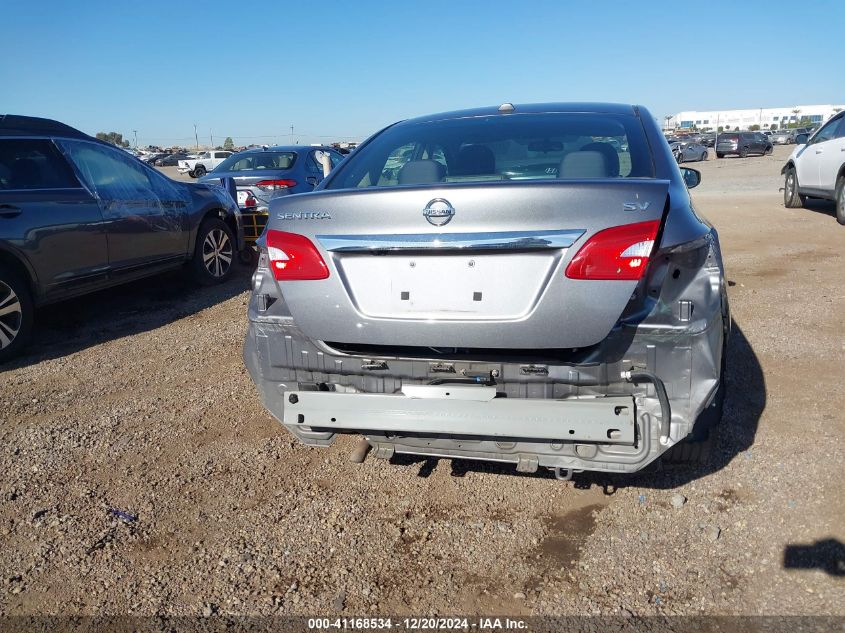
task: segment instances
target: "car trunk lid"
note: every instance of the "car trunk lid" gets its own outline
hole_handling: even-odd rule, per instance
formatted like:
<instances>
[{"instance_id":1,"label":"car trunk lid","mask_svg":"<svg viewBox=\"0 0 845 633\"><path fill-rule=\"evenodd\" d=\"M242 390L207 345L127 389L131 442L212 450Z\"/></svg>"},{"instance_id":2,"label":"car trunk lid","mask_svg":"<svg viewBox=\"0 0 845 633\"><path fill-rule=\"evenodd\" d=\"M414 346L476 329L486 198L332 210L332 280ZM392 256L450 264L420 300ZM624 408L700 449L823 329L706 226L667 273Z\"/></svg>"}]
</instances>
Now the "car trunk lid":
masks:
<instances>
[{"instance_id":1,"label":"car trunk lid","mask_svg":"<svg viewBox=\"0 0 845 633\"><path fill-rule=\"evenodd\" d=\"M611 227L661 220L666 205L668 181L631 178L590 181L513 183L332 191L278 198L271 203L269 229L305 236L317 247L329 270L328 279L280 282L281 292L297 325L312 339L361 344L443 347L502 348L565 348L589 346L602 340L618 320L637 285L637 280L601 279L571 279L565 275L566 266L583 244L598 232Z\"/></svg>"}]
</instances>

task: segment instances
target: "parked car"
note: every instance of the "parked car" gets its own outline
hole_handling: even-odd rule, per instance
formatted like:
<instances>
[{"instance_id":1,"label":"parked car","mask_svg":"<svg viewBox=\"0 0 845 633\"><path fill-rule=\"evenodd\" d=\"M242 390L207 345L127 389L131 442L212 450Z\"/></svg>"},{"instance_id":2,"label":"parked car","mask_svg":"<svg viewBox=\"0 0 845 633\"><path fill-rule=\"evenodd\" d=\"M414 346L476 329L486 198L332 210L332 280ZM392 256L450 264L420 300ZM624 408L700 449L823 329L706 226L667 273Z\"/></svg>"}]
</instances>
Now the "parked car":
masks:
<instances>
[{"instance_id":1,"label":"parked car","mask_svg":"<svg viewBox=\"0 0 845 633\"><path fill-rule=\"evenodd\" d=\"M783 129L781 130L777 130L773 132L770 138L771 143L781 145L785 145L794 143L795 136L793 130L789 129Z\"/></svg>"},{"instance_id":2,"label":"parked car","mask_svg":"<svg viewBox=\"0 0 845 633\"><path fill-rule=\"evenodd\" d=\"M728 155L735 155L744 158L751 154L768 155L772 153L773 149L772 143L760 132L733 132L719 134L716 145L717 158L722 158Z\"/></svg>"},{"instance_id":3,"label":"parked car","mask_svg":"<svg viewBox=\"0 0 845 633\"><path fill-rule=\"evenodd\" d=\"M323 169L320 159L321 155L328 154L333 168L345 158L332 147L296 146L279 146L244 151L230 156L207 174L200 178L200 182L220 184L222 178L230 177L234 179L237 189L238 203L240 207L267 211L271 200L280 195L287 195L312 191L323 179Z\"/></svg>"},{"instance_id":4,"label":"parked car","mask_svg":"<svg viewBox=\"0 0 845 633\"><path fill-rule=\"evenodd\" d=\"M426 116L391 125L360 146L311 193L272 199L249 307L244 360L267 408L297 438L308 445L327 446L341 433L361 434L383 459L399 453L513 463L521 472L549 468L565 479L576 469L633 473L661 456L678 461L702 459L723 405L723 353L730 320L718 235L692 208L687 189L699 183L701 173L677 165L652 116L643 107L584 103L492 107ZM613 138L630 148L623 154L598 138ZM401 154L403 163L395 176L384 171Z\"/></svg>"},{"instance_id":5,"label":"parked car","mask_svg":"<svg viewBox=\"0 0 845 633\"><path fill-rule=\"evenodd\" d=\"M189 264L197 280L204 285L219 282L231 275L233 254L243 244L238 209L228 192L219 187L175 182L119 149L58 122L39 118L5 115L0 116L0 361L10 358L24 346L32 327L36 307Z\"/></svg>"},{"instance_id":6,"label":"parked car","mask_svg":"<svg viewBox=\"0 0 845 633\"><path fill-rule=\"evenodd\" d=\"M836 205L836 219L841 224L845 224L845 112L840 112L829 120L811 136L800 134L796 137L797 146L788 159L781 172L785 176L784 195L784 203L787 208L797 208L803 206L808 197L834 200Z\"/></svg>"},{"instance_id":7,"label":"parked car","mask_svg":"<svg viewBox=\"0 0 845 633\"><path fill-rule=\"evenodd\" d=\"M141 159L149 165L154 166L157 161L168 157L170 155L160 152L149 154Z\"/></svg>"},{"instance_id":8,"label":"parked car","mask_svg":"<svg viewBox=\"0 0 845 633\"><path fill-rule=\"evenodd\" d=\"M179 159L177 172L182 173L186 173L193 178L199 178L215 168L234 153L230 151L214 150L201 153L194 158Z\"/></svg>"},{"instance_id":9,"label":"parked car","mask_svg":"<svg viewBox=\"0 0 845 633\"><path fill-rule=\"evenodd\" d=\"M707 147L698 143L690 141L676 142L670 144L670 148L674 157L678 163L693 161L706 161L709 155Z\"/></svg>"},{"instance_id":10,"label":"parked car","mask_svg":"<svg viewBox=\"0 0 845 633\"><path fill-rule=\"evenodd\" d=\"M160 158L155 160L154 164L159 167L166 166L177 166L180 160L186 159L188 155L183 153L172 153Z\"/></svg>"},{"instance_id":11,"label":"parked car","mask_svg":"<svg viewBox=\"0 0 845 633\"><path fill-rule=\"evenodd\" d=\"M715 147L716 140L717 134L715 133L706 133L702 135L701 140L701 144L707 146L705 147L711 148Z\"/></svg>"}]
</instances>

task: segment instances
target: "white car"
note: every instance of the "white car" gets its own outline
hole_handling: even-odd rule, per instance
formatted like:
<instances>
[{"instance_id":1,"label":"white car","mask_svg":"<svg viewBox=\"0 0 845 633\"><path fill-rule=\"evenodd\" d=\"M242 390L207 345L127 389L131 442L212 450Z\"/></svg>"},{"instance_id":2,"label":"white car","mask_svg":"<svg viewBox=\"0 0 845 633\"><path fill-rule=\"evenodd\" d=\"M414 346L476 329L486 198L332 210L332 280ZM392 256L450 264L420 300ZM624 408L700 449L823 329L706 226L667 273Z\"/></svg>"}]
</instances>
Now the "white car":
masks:
<instances>
[{"instance_id":1,"label":"white car","mask_svg":"<svg viewBox=\"0 0 845 633\"><path fill-rule=\"evenodd\" d=\"M199 178L215 168L233 153L229 151L207 151L199 154L196 159L179 160L177 170L180 173L187 173L194 178Z\"/></svg>"},{"instance_id":2,"label":"white car","mask_svg":"<svg viewBox=\"0 0 845 633\"><path fill-rule=\"evenodd\" d=\"M787 208L800 208L808 198L818 198L836 201L836 220L841 224L845 224L845 110L833 117L807 139L805 134L799 134L796 138L797 145L781 171L785 175L784 204Z\"/></svg>"}]
</instances>

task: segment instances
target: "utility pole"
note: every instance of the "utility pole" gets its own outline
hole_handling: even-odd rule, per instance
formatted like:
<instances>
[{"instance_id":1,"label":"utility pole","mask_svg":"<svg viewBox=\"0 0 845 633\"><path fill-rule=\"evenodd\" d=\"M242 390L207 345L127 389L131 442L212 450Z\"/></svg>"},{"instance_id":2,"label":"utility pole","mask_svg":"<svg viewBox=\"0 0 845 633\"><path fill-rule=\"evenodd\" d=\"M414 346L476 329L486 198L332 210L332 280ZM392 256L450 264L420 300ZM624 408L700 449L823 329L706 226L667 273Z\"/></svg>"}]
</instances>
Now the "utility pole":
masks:
<instances>
[{"instance_id":1,"label":"utility pole","mask_svg":"<svg viewBox=\"0 0 845 633\"><path fill-rule=\"evenodd\" d=\"M294 141L294 127L292 124L290 127L290 136L291 138L290 141L292 145Z\"/></svg>"},{"instance_id":2,"label":"utility pole","mask_svg":"<svg viewBox=\"0 0 845 633\"><path fill-rule=\"evenodd\" d=\"M211 129L210 130L210 134L211 146L212 150L214 148L213 137L213 133Z\"/></svg>"},{"instance_id":3,"label":"utility pole","mask_svg":"<svg viewBox=\"0 0 845 633\"><path fill-rule=\"evenodd\" d=\"M197 131L197 124L196 123L194 124L195 136L196 148L198 151L199 147Z\"/></svg>"},{"instance_id":4,"label":"utility pole","mask_svg":"<svg viewBox=\"0 0 845 633\"><path fill-rule=\"evenodd\" d=\"M137 130L133 130L134 138L134 144L136 150L138 146L137 139Z\"/></svg>"}]
</instances>

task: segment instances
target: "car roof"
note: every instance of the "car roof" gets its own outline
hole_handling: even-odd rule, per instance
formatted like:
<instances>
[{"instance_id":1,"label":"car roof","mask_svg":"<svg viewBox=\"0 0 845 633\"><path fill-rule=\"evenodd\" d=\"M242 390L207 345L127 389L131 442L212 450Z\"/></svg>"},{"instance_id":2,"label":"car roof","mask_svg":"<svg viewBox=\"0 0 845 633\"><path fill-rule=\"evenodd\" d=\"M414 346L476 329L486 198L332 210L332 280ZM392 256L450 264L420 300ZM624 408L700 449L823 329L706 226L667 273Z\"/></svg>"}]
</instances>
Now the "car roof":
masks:
<instances>
[{"instance_id":1,"label":"car roof","mask_svg":"<svg viewBox=\"0 0 845 633\"><path fill-rule=\"evenodd\" d=\"M80 138L88 140L97 140L84 133L72 127L58 121L44 118L7 114L0 116L0 136L60 136L70 138Z\"/></svg>"},{"instance_id":2,"label":"car roof","mask_svg":"<svg viewBox=\"0 0 845 633\"><path fill-rule=\"evenodd\" d=\"M519 114L558 113L588 113L637 115L639 106L627 104L584 102L556 102L554 103L517 104L505 104L445 112L422 116L400 122L399 124L419 123L444 120L499 115ZM499 110L504 105L512 105L513 109Z\"/></svg>"}]
</instances>

